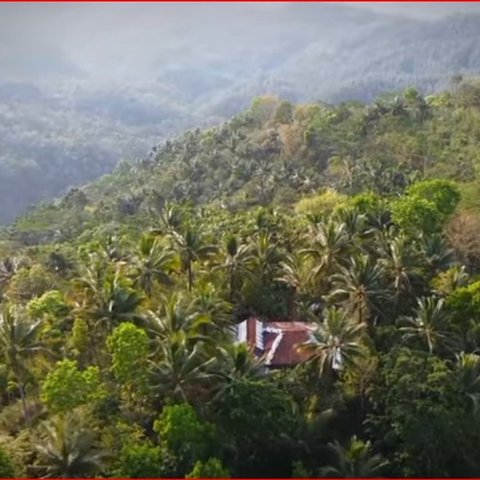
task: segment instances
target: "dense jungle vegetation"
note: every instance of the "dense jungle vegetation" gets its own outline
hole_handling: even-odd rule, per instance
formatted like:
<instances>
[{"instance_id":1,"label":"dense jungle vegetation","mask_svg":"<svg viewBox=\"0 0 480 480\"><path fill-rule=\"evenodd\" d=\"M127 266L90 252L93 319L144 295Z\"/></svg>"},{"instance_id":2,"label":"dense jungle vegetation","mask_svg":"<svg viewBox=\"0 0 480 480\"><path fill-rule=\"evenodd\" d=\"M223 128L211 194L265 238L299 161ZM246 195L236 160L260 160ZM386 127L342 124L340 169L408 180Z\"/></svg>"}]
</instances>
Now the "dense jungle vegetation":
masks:
<instances>
[{"instance_id":1,"label":"dense jungle vegetation","mask_svg":"<svg viewBox=\"0 0 480 480\"><path fill-rule=\"evenodd\" d=\"M480 213L479 209L480 85L458 77L452 91L425 97L412 87L397 95L384 95L368 106L359 103L294 105L274 97L257 98L249 109L216 128L192 131L158 146L142 161L121 164L113 173L85 187L73 189L61 200L35 208L0 233L0 476L61 477L355 477L376 476L467 477L480 475ZM267 370L245 345L234 342L233 327L252 313L264 319L312 321L316 343L297 346L312 353L309 361L290 369Z\"/></svg>"}]
</instances>

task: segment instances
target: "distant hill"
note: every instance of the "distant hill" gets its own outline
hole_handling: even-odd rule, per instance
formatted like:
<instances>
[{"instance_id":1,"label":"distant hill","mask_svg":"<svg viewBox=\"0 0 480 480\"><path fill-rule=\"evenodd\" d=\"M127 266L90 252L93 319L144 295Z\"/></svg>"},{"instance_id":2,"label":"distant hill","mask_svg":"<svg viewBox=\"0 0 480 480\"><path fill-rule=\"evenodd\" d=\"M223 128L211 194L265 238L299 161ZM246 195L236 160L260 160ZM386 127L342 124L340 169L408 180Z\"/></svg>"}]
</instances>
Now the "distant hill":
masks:
<instances>
[{"instance_id":1,"label":"distant hill","mask_svg":"<svg viewBox=\"0 0 480 480\"><path fill-rule=\"evenodd\" d=\"M414 84L424 95L450 88L453 76L475 74L480 71L480 15L458 15L432 20L414 19L377 13L348 6L304 4L284 4L276 7L250 10L238 5L218 8L191 6L197 15L167 7L183 20L172 25L182 25L164 41L164 29L155 30L155 17L145 26L143 56L129 49L143 45L137 37L118 26L118 42L85 64L56 47L27 56L8 46L13 34L0 33L4 47L0 55L0 221L8 222L31 205L63 194L72 186L81 185L111 171L119 160L142 158L152 146L189 128L213 126L244 110L257 95L273 94L293 102L325 102L335 104L350 100L370 102L384 92L399 91ZM65 32L65 49L77 47ZM117 69L129 67L128 76Z\"/></svg>"},{"instance_id":2,"label":"distant hill","mask_svg":"<svg viewBox=\"0 0 480 480\"><path fill-rule=\"evenodd\" d=\"M399 94L385 95L366 105L356 102L343 103L337 106L325 104L296 104L271 96L258 97L248 109L224 123L212 128L191 130L175 140L165 141L142 158L134 162L122 162L113 173L80 189L72 189L63 199L37 207L19 219L6 232L9 239L28 245L49 242L72 241L97 228L114 229L121 225L139 229L159 222L159 216L166 202L188 203L208 207L213 206L232 212L254 206L291 205L303 197L328 188L351 195L370 190L386 197L400 195L410 183L425 177L441 177L457 180L465 186L464 202L476 205L475 190L479 180L480 84L474 80L458 80L452 91L425 97L412 87Z\"/></svg>"}]
</instances>

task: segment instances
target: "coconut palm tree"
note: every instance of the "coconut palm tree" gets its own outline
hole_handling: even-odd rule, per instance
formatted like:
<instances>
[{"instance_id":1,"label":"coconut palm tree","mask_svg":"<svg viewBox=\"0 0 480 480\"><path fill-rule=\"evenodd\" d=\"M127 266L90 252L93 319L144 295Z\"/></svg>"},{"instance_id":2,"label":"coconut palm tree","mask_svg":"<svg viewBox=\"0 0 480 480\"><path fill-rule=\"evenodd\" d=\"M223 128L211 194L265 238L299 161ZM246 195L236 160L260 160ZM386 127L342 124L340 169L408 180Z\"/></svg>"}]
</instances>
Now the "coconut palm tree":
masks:
<instances>
[{"instance_id":1,"label":"coconut palm tree","mask_svg":"<svg viewBox=\"0 0 480 480\"><path fill-rule=\"evenodd\" d=\"M24 257L7 257L0 261L0 290L3 290L8 283L13 277L20 269L28 264L28 260Z\"/></svg>"},{"instance_id":2,"label":"coconut palm tree","mask_svg":"<svg viewBox=\"0 0 480 480\"><path fill-rule=\"evenodd\" d=\"M310 272L308 266L302 260L300 255L289 255L280 265L280 275L274 280L287 286L288 288L287 306L289 318L305 318L305 315L310 316L309 308L304 309L306 303L298 298L303 297L309 292L310 281Z\"/></svg>"},{"instance_id":3,"label":"coconut palm tree","mask_svg":"<svg viewBox=\"0 0 480 480\"><path fill-rule=\"evenodd\" d=\"M142 298L137 291L132 288L129 279L123 275L122 268L123 264L117 264L112 272L112 265L106 265L100 261L92 259L93 261L84 267L83 272L77 282L84 290L84 301L81 307L85 314L96 320L97 325L104 324L107 326L107 330L110 331L120 322L125 321L138 321L140 317L136 310L142 302Z\"/></svg>"},{"instance_id":4,"label":"coconut palm tree","mask_svg":"<svg viewBox=\"0 0 480 480\"><path fill-rule=\"evenodd\" d=\"M170 250L165 248L161 245L160 238L149 235L144 235L139 242L137 255L134 260L135 266L135 280L137 285L145 292L148 297L151 297L155 283L156 282L166 285L173 285L171 274L175 267L175 258L174 253Z\"/></svg>"},{"instance_id":5,"label":"coconut palm tree","mask_svg":"<svg viewBox=\"0 0 480 480\"><path fill-rule=\"evenodd\" d=\"M266 282L271 281L281 275L282 263L286 261L287 255L280 247L271 233L261 230L251 241L249 245L251 254L250 261L250 270L256 279L261 282Z\"/></svg>"},{"instance_id":6,"label":"coconut palm tree","mask_svg":"<svg viewBox=\"0 0 480 480\"><path fill-rule=\"evenodd\" d=\"M204 324L203 331L209 325L213 327L216 333L221 333L232 326L232 305L221 298L218 293L215 287L211 282L206 284L198 285L193 292L193 299L189 306L189 310L193 312L196 319L196 323L200 322Z\"/></svg>"},{"instance_id":7,"label":"coconut palm tree","mask_svg":"<svg viewBox=\"0 0 480 480\"><path fill-rule=\"evenodd\" d=\"M452 337L445 329L447 313L444 307L444 300L433 297L424 297L417 299L417 307L411 317L402 317L398 322L403 325L400 329L404 341L408 342L412 340L419 341L428 348L429 353L433 353L434 350L442 346L447 347L451 345Z\"/></svg>"},{"instance_id":8,"label":"coconut palm tree","mask_svg":"<svg viewBox=\"0 0 480 480\"><path fill-rule=\"evenodd\" d=\"M380 264L372 261L370 257L365 255L351 257L349 267L340 267L340 272L332 276L333 291L330 296L330 300L342 302L345 306L348 312L355 315L360 324L371 319L373 312L381 313L378 306L379 302L388 298L388 290L383 285L385 273Z\"/></svg>"},{"instance_id":9,"label":"coconut palm tree","mask_svg":"<svg viewBox=\"0 0 480 480\"><path fill-rule=\"evenodd\" d=\"M394 238L387 244L380 263L384 268L386 275L390 285L390 289L394 292L395 300L398 302L403 295L411 293L414 289L415 283L421 279L421 270L419 266L420 261L418 253L409 248L409 241L405 237L402 236Z\"/></svg>"},{"instance_id":10,"label":"coconut palm tree","mask_svg":"<svg viewBox=\"0 0 480 480\"><path fill-rule=\"evenodd\" d=\"M368 227L367 221L368 219L366 215L358 212L357 208L343 208L337 212L334 217L337 223L344 225L344 230L350 241L355 241L358 239L369 237L371 231Z\"/></svg>"},{"instance_id":11,"label":"coconut palm tree","mask_svg":"<svg viewBox=\"0 0 480 480\"><path fill-rule=\"evenodd\" d=\"M331 307L324 310L323 315L323 321L319 322L313 333L311 339L298 347L302 351L310 355L309 360L317 365L320 375L330 375L335 372L341 372L349 368L354 368L358 358L363 357L364 353L362 346L362 337L364 333L366 324L354 322L347 318L343 311L335 307Z\"/></svg>"},{"instance_id":12,"label":"coconut palm tree","mask_svg":"<svg viewBox=\"0 0 480 480\"><path fill-rule=\"evenodd\" d=\"M469 400L471 410L476 417L480 411L480 356L476 354L461 352L457 357L457 369L459 376L459 380L462 391L467 397Z\"/></svg>"},{"instance_id":13,"label":"coconut palm tree","mask_svg":"<svg viewBox=\"0 0 480 480\"><path fill-rule=\"evenodd\" d=\"M243 278L250 276L248 265L253 259L249 246L245 244L239 244L238 239L233 235L228 235L225 240L223 255L223 261L218 265L214 267L214 270L221 270L225 271L228 279L229 293L229 299L232 303L241 284Z\"/></svg>"},{"instance_id":14,"label":"coconut palm tree","mask_svg":"<svg viewBox=\"0 0 480 480\"><path fill-rule=\"evenodd\" d=\"M163 208L160 217L162 223L166 231L170 232L178 230L181 226L183 222L184 213L181 208L177 205L169 203L166 203ZM154 230L151 232L160 233L164 233Z\"/></svg>"},{"instance_id":15,"label":"coconut palm tree","mask_svg":"<svg viewBox=\"0 0 480 480\"><path fill-rule=\"evenodd\" d=\"M455 265L438 275L434 283L435 290L433 291L438 295L443 296L447 296L453 293L457 288L461 287L465 287L469 282L469 275L466 271L465 266Z\"/></svg>"},{"instance_id":16,"label":"coconut palm tree","mask_svg":"<svg viewBox=\"0 0 480 480\"><path fill-rule=\"evenodd\" d=\"M191 227L187 227L185 231L181 232L174 230L171 233L171 237L175 248L178 252L180 256L181 264L182 269L187 272L188 284L188 290L191 292L193 288L194 278L193 266L195 262L211 255L216 252L217 248L211 244L205 243L205 239L196 231Z\"/></svg>"},{"instance_id":17,"label":"coconut palm tree","mask_svg":"<svg viewBox=\"0 0 480 480\"><path fill-rule=\"evenodd\" d=\"M234 381L245 378L254 379L263 377L265 374L265 364L263 359L255 356L252 352L251 348L245 343L228 343L217 347L218 355L218 364L221 370L219 375L229 381Z\"/></svg>"},{"instance_id":18,"label":"coconut palm tree","mask_svg":"<svg viewBox=\"0 0 480 480\"><path fill-rule=\"evenodd\" d=\"M202 328L206 325L211 325L212 321L210 317L202 316L198 314L180 293L174 293L168 297L162 297L159 310L155 313L150 311L145 317L143 321L147 330L160 344L173 335L178 332L183 332L187 335L189 344L194 343L201 339L205 339L201 333Z\"/></svg>"},{"instance_id":19,"label":"coconut palm tree","mask_svg":"<svg viewBox=\"0 0 480 480\"><path fill-rule=\"evenodd\" d=\"M178 331L165 338L159 346L159 360L150 361L153 388L163 396L179 400L186 401L194 399L203 388L208 387L215 376L210 369L215 361L214 357L207 358L203 351L203 346L201 342L196 342L192 346L188 335L183 331Z\"/></svg>"},{"instance_id":20,"label":"coconut palm tree","mask_svg":"<svg viewBox=\"0 0 480 480\"><path fill-rule=\"evenodd\" d=\"M41 352L47 352L47 349L39 342L38 337L41 326L41 321L30 321L22 309L7 305L3 307L0 313L0 350L2 354L4 363L8 367L15 378L22 403L25 417L27 417L28 413L25 395L25 386L28 370L27 365L27 361L35 355Z\"/></svg>"},{"instance_id":21,"label":"coconut palm tree","mask_svg":"<svg viewBox=\"0 0 480 480\"><path fill-rule=\"evenodd\" d=\"M373 454L370 442L364 442L353 435L346 448L337 441L328 445L334 457L334 465L322 468L319 473L324 477L345 478L363 478L379 476L388 462L378 454Z\"/></svg>"},{"instance_id":22,"label":"coconut palm tree","mask_svg":"<svg viewBox=\"0 0 480 480\"><path fill-rule=\"evenodd\" d=\"M439 270L445 270L452 266L454 258L454 251L447 247L445 240L439 235L421 235L418 244L419 248L419 252L422 258L422 261L426 267L428 273L433 273Z\"/></svg>"},{"instance_id":23,"label":"coconut palm tree","mask_svg":"<svg viewBox=\"0 0 480 480\"><path fill-rule=\"evenodd\" d=\"M322 284L328 283L328 279L341 265L349 246L349 237L346 231L346 227L344 223L338 223L334 221L330 221L325 224L317 224L312 232L313 236L311 244L308 248L301 250L300 254L308 258L311 258L314 262L310 278Z\"/></svg>"},{"instance_id":24,"label":"coconut palm tree","mask_svg":"<svg viewBox=\"0 0 480 480\"><path fill-rule=\"evenodd\" d=\"M35 446L40 458L40 469L46 472L43 478L71 478L92 477L100 472L104 466L107 454L96 448L92 433L81 425L76 417L69 416L58 416L42 426L42 433Z\"/></svg>"}]
</instances>

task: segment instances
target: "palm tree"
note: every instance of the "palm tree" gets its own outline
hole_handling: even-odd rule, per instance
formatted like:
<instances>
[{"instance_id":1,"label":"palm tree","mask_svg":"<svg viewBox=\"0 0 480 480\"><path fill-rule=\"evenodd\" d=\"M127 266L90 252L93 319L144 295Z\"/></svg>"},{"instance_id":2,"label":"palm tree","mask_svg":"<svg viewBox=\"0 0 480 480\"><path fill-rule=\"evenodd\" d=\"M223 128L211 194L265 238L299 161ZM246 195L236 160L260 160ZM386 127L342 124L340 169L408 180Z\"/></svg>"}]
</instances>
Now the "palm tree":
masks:
<instances>
[{"instance_id":1,"label":"palm tree","mask_svg":"<svg viewBox=\"0 0 480 480\"><path fill-rule=\"evenodd\" d=\"M466 271L465 266L455 265L446 270L439 274L435 280L434 285L435 289L434 292L439 295L445 297L453 293L457 288L461 287L465 287L469 282L469 275Z\"/></svg>"},{"instance_id":2,"label":"palm tree","mask_svg":"<svg viewBox=\"0 0 480 480\"><path fill-rule=\"evenodd\" d=\"M433 297L423 298L417 300L417 306L412 317L402 317L399 322L405 325L399 328L402 333L404 341L419 340L426 345L430 354L437 348L441 346L449 346L451 338L448 332L444 330L447 314L444 308L444 300Z\"/></svg>"},{"instance_id":3,"label":"palm tree","mask_svg":"<svg viewBox=\"0 0 480 480\"><path fill-rule=\"evenodd\" d=\"M250 261L250 270L256 279L261 282L271 281L281 275L281 268L288 256L283 252L271 233L261 230L252 240L249 246L251 254Z\"/></svg>"},{"instance_id":4,"label":"palm tree","mask_svg":"<svg viewBox=\"0 0 480 480\"><path fill-rule=\"evenodd\" d=\"M166 230L170 232L178 230L182 224L183 220L183 211L179 206L174 204L166 203L163 208L162 212L160 216L162 222ZM154 230L153 232L158 233L160 232Z\"/></svg>"},{"instance_id":5,"label":"palm tree","mask_svg":"<svg viewBox=\"0 0 480 480\"><path fill-rule=\"evenodd\" d=\"M28 260L24 257L8 257L0 261L0 290L3 290L8 283L15 274L17 272L24 266L28 265Z\"/></svg>"},{"instance_id":6,"label":"palm tree","mask_svg":"<svg viewBox=\"0 0 480 480\"><path fill-rule=\"evenodd\" d=\"M337 222L344 225L344 230L348 237L350 241L354 241L358 238L362 238L367 236L370 232L367 228L367 217L365 214L359 213L356 208L344 208L336 213L335 218Z\"/></svg>"},{"instance_id":7,"label":"palm tree","mask_svg":"<svg viewBox=\"0 0 480 480\"><path fill-rule=\"evenodd\" d=\"M158 361L151 361L151 369L153 388L168 397L184 401L188 401L197 397L199 392L211 382L215 375L211 372L210 367L215 361L214 356L207 359L204 354L201 342L197 342L192 346L188 335L183 331L177 331L164 339L160 346Z\"/></svg>"},{"instance_id":8,"label":"palm tree","mask_svg":"<svg viewBox=\"0 0 480 480\"><path fill-rule=\"evenodd\" d=\"M155 237L151 235L144 235L141 239L138 248L138 252L135 261L135 276L137 285L144 290L148 297L151 297L155 283L157 281L165 285L171 285L173 282L170 275L175 267L175 260L173 252L165 248L161 245L159 237Z\"/></svg>"},{"instance_id":9,"label":"palm tree","mask_svg":"<svg viewBox=\"0 0 480 480\"><path fill-rule=\"evenodd\" d=\"M243 244L239 245L237 238L232 235L228 235L225 240L225 245L224 258L222 263L214 268L226 271L229 288L229 300L232 302L241 283L242 278L248 277L250 273L247 267L252 260L251 250L248 245Z\"/></svg>"},{"instance_id":10,"label":"palm tree","mask_svg":"<svg viewBox=\"0 0 480 480\"><path fill-rule=\"evenodd\" d=\"M207 283L208 284L198 286L194 291L194 297L188 309L193 312L196 317L196 323L200 322L206 325L211 325L218 333L222 333L227 329L232 326L231 311L232 313L232 305L221 298L218 293L213 284Z\"/></svg>"},{"instance_id":11,"label":"palm tree","mask_svg":"<svg viewBox=\"0 0 480 480\"><path fill-rule=\"evenodd\" d=\"M104 466L106 457L105 453L95 448L94 438L91 432L79 424L78 419L69 415L68 417L59 416L47 423L43 424L43 433L35 445L43 464L39 467L46 472L45 478L72 478L91 477L100 472Z\"/></svg>"},{"instance_id":12,"label":"palm tree","mask_svg":"<svg viewBox=\"0 0 480 480\"><path fill-rule=\"evenodd\" d=\"M408 241L404 236L393 238L387 245L383 257L380 262L384 268L390 283L390 286L394 293L397 302L403 294L411 293L414 287L415 282L421 278L421 270L418 266L419 262L418 254L412 251L408 246Z\"/></svg>"},{"instance_id":13,"label":"palm tree","mask_svg":"<svg viewBox=\"0 0 480 480\"><path fill-rule=\"evenodd\" d=\"M320 474L325 477L344 478L361 478L372 477L380 475L388 462L382 458L379 454L373 454L370 442L364 442L355 436L350 439L348 446L345 448L337 441L328 445L334 457L336 463L332 466L325 467L320 470Z\"/></svg>"},{"instance_id":14,"label":"palm tree","mask_svg":"<svg viewBox=\"0 0 480 480\"><path fill-rule=\"evenodd\" d=\"M27 364L27 360L38 353L47 351L37 339L41 326L41 322L37 321L33 322L28 319L24 311L12 306L4 306L0 314L0 346L4 363L11 371L17 381L19 393L22 403L25 417L28 416L25 394L25 384L28 371Z\"/></svg>"},{"instance_id":15,"label":"palm tree","mask_svg":"<svg viewBox=\"0 0 480 480\"><path fill-rule=\"evenodd\" d=\"M183 332L187 335L189 343L195 342L204 338L201 334L202 328L206 325L210 325L212 321L204 316L200 316L197 312L193 310L182 295L174 292L171 296L162 298L161 305L157 313L151 312L145 317L144 322L148 331L161 343L173 335L178 332Z\"/></svg>"},{"instance_id":16,"label":"palm tree","mask_svg":"<svg viewBox=\"0 0 480 480\"><path fill-rule=\"evenodd\" d=\"M142 297L130 285L130 281L122 274L122 268L123 264L117 264L113 273L111 269L111 265L105 265L102 261L94 260L84 268L83 274L78 280L79 285L84 287L85 291L85 299L86 305L82 306L88 316L97 320L97 324L106 324L108 331L111 331L118 322L127 321L137 321L141 318L137 313L137 309L142 302Z\"/></svg>"},{"instance_id":17,"label":"palm tree","mask_svg":"<svg viewBox=\"0 0 480 480\"><path fill-rule=\"evenodd\" d=\"M362 323L353 322L346 317L345 313L335 307L331 307L324 310L323 317L323 322L318 324L312 335L312 339L305 343L299 346L300 350L310 355L310 361L318 365L320 375L329 375L334 372L340 372L350 368L354 368L358 358L363 357L363 350L361 342L366 325Z\"/></svg>"},{"instance_id":18,"label":"palm tree","mask_svg":"<svg viewBox=\"0 0 480 480\"><path fill-rule=\"evenodd\" d=\"M305 314L309 315L309 309L304 308L305 303L297 298L303 294L308 292L309 281L310 277L310 272L307 265L301 261L300 255L288 255L285 260L280 265L280 275L273 280L284 284L289 287L287 305L289 318L304 318Z\"/></svg>"},{"instance_id":19,"label":"palm tree","mask_svg":"<svg viewBox=\"0 0 480 480\"><path fill-rule=\"evenodd\" d=\"M380 312L378 305L379 301L388 298L388 291L382 285L384 278L384 271L378 263L373 263L370 257L366 255L351 257L349 267L340 267L340 272L332 276L333 291L330 296L330 300L339 301L345 304L347 311L355 315L360 324L370 319L373 311Z\"/></svg>"},{"instance_id":20,"label":"palm tree","mask_svg":"<svg viewBox=\"0 0 480 480\"><path fill-rule=\"evenodd\" d=\"M199 233L195 231L189 226L185 231L180 233L174 229L171 233L171 237L180 255L182 269L187 272L188 278L188 289L191 293L193 286L193 266L194 262L211 255L216 252L216 247L211 244L207 244Z\"/></svg>"},{"instance_id":21,"label":"palm tree","mask_svg":"<svg viewBox=\"0 0 480 480\"><path fill-rule=\"evenodd\" d=\"M462 352L457 357L457 370L459 375L459 379L462 392L466 395L470 402L471 410L476 417L478 415L480 406L480 356L476 354Z\"/></svg>"},{"instance_id":22,"label":"palm tree","mask_svg":"<svg viewBox=\"0 0 480 480\"><path fill-rule=\"evenodd\" d=\"M264 360L255 356L252 352L251 348L245 343L229 343L225 345L219 345L217 349L218 353L218 363L221 369L221 376L231 382L245 378L256 379L265 376L265 367Z\"/></svg>"},{"instance_id":23,"label":"palm tree","mask_svg":"<svg viewBox=\"0 0 480 480\"><path fill-rule=\"evenodd\" d=\"M422 235L419 242L419 251L423 261L427 268L430 274L439 270L446 270L452 265L454 257L454 251L448 248L443 238L439 235L432 235L424 236Z\"/></svg>"},{"instance_id":24,"label":"palm tree","mask_svg":"<svg viewBox=\"0 0 480 480\"><path fill-rule=\"evenodd\" d=\"M345 224L329 221L328 223L316 225L313 238L312 245L308 248L301 250L300 254L312 259L314 262L314 266L311 271L311 279L322 283L327 282L332 273L338 269L347 250L349 245L349 238L347 233Z\"/></svg>"}]
</instances>

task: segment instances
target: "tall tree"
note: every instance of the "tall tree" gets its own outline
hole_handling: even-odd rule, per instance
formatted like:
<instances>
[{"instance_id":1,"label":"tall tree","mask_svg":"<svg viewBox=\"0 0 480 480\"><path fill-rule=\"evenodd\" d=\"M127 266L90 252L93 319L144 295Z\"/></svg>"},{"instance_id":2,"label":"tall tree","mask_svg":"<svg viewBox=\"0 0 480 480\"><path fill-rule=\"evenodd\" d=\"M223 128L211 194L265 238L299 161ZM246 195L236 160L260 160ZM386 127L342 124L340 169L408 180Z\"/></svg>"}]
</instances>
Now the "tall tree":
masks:
<instances>
[{"instance_id":1,"label":"tall tree","mask_svg":"<svg viewBox=\"0 0 480 480\"><path fill-rule=\"evenodd\" d=\"M78 418L70 416L59 416L43 425L43 431L35 446L39 454L41 463L40 469L45 471L45 478L72 478L91 477L101 472L106 460L106 453L96 448L93 434L78 422Z\"/></svg>"},{"instance_id":2,"label":"tall tree","mask_svg":"<svg viewBox=\"0 0 480 480\"><path fill-rule=\"evenodd\" d=\"M171 231L171 235L174 245L180 256L182 269L187 272L188 284L188 290L192 292L194 281L194 277L193 266L196 261L209 256L216 252L217 249L215 245L207 243L200 233L192 227L188 226L185 230L181 232L176 230Z\"/></svg>"},{"instance_id":3,"label":"tall tree","mask_svg":"<svg viewBox=\"0 0 480 480\"><path fill-rule=\"evenodd\" d=\"M322 468L319 473L323 476L337 478L356 478L375 477L380 475L388 463L381 455L373 453L371 443L363 441L354 436L349 441L346 447L342 446L338 441L329 444L330 450L334 457L334 464L330 466Z\"/></svg>"},{"instance_id":4,"label":"tall tree","mask_svg":"<svg viewBox=\"0 0 480 480\"><path fill-rule=\"evenodd\" d=\"M137 285L145 292L148 297L152 296L153 290L156 282L166 285L172 285L173 281L171 277L171 273L175 268L175 258L173 252L166 248L162 245L159 237L155 237L151 235L144 235L141 239L139 243L135 260L135 280Z\"/></svg>"},{"instance_id":5,"label":"tall tree","mask_svg":"<svg viewBox=\"0 0 480 480\"><path fill-rule=\"evenodd\" d=\"M316 329L313 331L311 340L301 345L300 350L310 355L310 361L316 365L320 374L329 376L336 372L338 373L350 368L355 367L356 360L364 355L364 351L362 345L362 338L366 325L363 323L358 323L348 319L344 312L335 307L331 307L323 311L323 320L317 324Z\"/></svg>"},{"instance_id":6,"label":"tall tree","mask_svg":"<svg viewBox=\"0 0 480 480\"><path fill-rule=\"evenodd\" d=\"M249 276L250 272L249 273L248 265L252 260L251 250L247 244L240 244L236 236L232 235L228 235L225 240L222 252L222 263L214 268L225 271L228 279L229 299L231 302L234 300L243 279Z\"/></svg>"},{"instance_id":7,"label":"tall tree","mask_svg":"<svg viewBox=\"0 0 480 480\"><path fill-rule=\"evenodd\" d=\"M9 305L5 305L0 312L0 345L1 351L5 365L9 368L15 378L22 403L25 417L28 417L28 412L26 398L25 386L29 372L27 364L28 360L38 353L47 351L38 339L39 334L41 327L41 321L36 321L32 322L20 308Z\"/></svg>"},{"instance_id":8,"label":"tall tree","mask_svg":"<svg viewBox=\"0 0 480 480\"><path fill-rule=\"evenodd\" d=\"M388 298L388 292L384 286L385 274L383 268L369 257L365 255L358 255L351 257L349 267L341 267L340 272L332 277L333 290L330 296L331 300L343 302L347 311L355 316L360 324L373 319L374 313L378 316L381 312L379 302Z\"/></svg>"},{"instance_id":9,"label":"tall tree","mask_svg":"<svg viewBox=\"0 0 480 480\"><path fill-rule=\"evenodd\" d=\"M350 244L345 224L336 222L332 220L325 224L317 224L312 233L313 237L311 242L311 246L301 251L301 254L305 255L313 260L313 267L311 271L311 279L320 283L321 289L325 290L329 285L329 280L331 276L345 261L345 255Z\"/></svg>"},{"instance_id":10,"label":"tall tree","mask_svg":"<svg viewBox=\"0 0 480 480\"><path fill-rule=\"evenodd\" d=\"M405 317L400 321L405 325L400 328L404 341L419 340L421 344L425 345L431 354L436 350L451 345L452 337L446 329L447 312L444 307L444 300L433 297L427 298L419 298L417 301L417 307L411 317Z\"/></svg>"}]
</instances>

